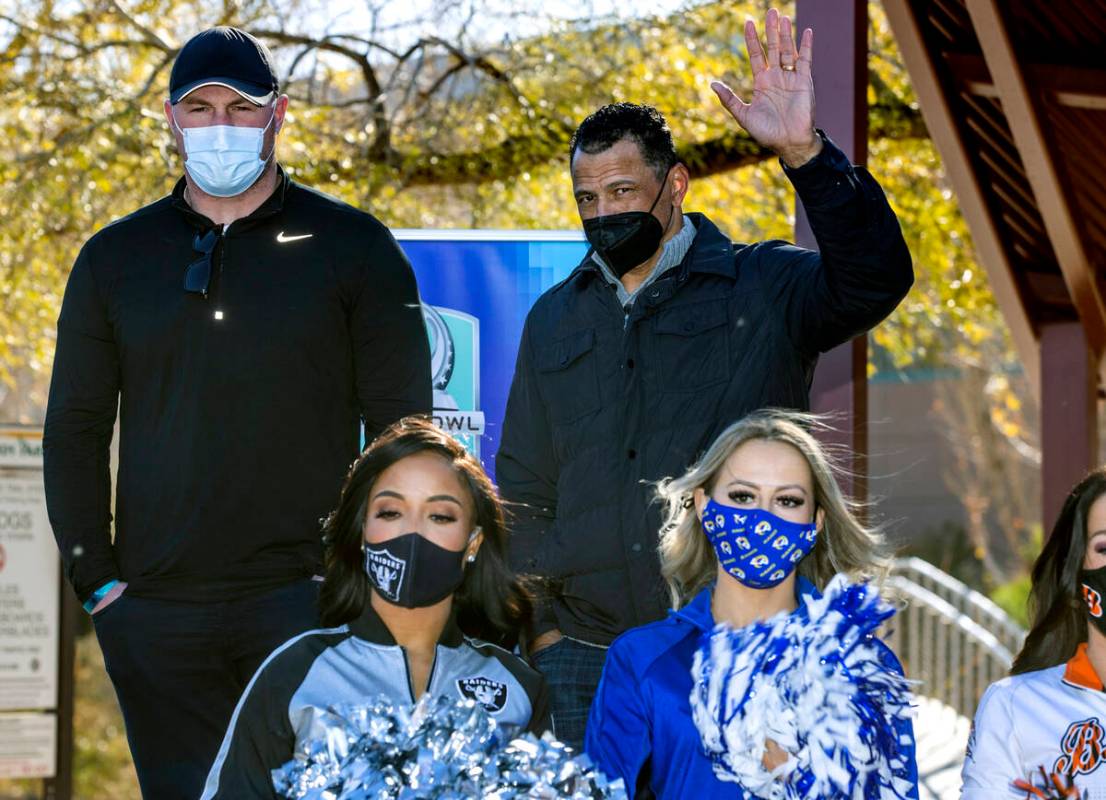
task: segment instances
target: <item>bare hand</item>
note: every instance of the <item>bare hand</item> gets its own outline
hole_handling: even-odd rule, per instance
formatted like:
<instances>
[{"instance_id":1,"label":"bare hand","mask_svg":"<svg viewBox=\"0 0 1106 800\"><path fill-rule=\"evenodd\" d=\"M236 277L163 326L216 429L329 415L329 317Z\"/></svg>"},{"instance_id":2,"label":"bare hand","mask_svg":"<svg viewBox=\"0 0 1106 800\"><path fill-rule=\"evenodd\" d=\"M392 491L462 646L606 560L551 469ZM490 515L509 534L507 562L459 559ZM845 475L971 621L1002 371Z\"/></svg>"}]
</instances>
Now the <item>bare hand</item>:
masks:
<instances>
[{"instance_id":1,"label":"bare hand","mask_svg":"<svg viewBox=\"0 0 1106 800\"><path fill-rule=\"evenodd\" d=\"M563 637L562 633L557 629L553 629L543 633L534 639L530 644L529 650L530 656L534 656L539 652L559 642Z\"/></svg>"},{"instance_id":2,"label":"bare hand","mask_svg":"<svg viewBox=\"0 0 1106 800\"><path fill-rule=\"evenodd\" d=\"M128 584L125 582L120 581L113 586L109 591L92 609L91 614L94 615L99 613L122 595Z\"/></svg>"},{"instance_id":3,"label":"bare hand","mask_svg":"<svg viewBox=\"0 0 1106 800\"><path fill-rule=\"evenodd\" d=\"M814 90L812 76L813 31L808 28L803 32L800 47L796 49L790 18L773 8L769 10L765 23L767 54L762 47L755 23L750 18L745 25L745 38L754 80L752 102L746 103L721 81L714 81L711 85L721 102L736 120L758 143L775 151L788 166L799 166L815 156L821 149L821 141L814 129Z\"/></svg>"},{"instance_id":4,"label":"bare hand","mask_svg":"<svg viewBox=\"0 0 1106 800\"><path fill-rule=\"evenodd\" d=\"M762 764L766 770L771 771L787 762L789 758L788 753L781 748L774 740L767 739L765 753L762 759Z\"/></svg>"}]
</instances>

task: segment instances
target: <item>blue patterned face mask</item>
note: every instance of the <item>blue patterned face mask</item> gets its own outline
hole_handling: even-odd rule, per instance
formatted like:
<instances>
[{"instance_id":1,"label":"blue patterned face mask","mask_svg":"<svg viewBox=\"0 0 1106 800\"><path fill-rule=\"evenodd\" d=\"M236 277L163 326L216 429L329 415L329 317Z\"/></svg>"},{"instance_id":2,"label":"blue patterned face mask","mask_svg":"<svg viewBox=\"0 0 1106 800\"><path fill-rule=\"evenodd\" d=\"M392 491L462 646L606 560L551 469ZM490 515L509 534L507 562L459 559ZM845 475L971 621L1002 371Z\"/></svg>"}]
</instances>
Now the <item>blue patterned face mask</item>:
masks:
<instances>
[{"instance_id":1,"label":"blue patterned face mask","mask_svg":"<svg viewBox=\"0 0 1106 800\"><path fill-rule=\"evenodd\" d=\"M703 529L714 548L722 568L735 579L752 588L761 589L774 587L784 580L813 548L817 537L817 525L790 522L762 509L740 509L720 504L710 498L705 506L702 522Z\"/></svg>"}]
</instances>

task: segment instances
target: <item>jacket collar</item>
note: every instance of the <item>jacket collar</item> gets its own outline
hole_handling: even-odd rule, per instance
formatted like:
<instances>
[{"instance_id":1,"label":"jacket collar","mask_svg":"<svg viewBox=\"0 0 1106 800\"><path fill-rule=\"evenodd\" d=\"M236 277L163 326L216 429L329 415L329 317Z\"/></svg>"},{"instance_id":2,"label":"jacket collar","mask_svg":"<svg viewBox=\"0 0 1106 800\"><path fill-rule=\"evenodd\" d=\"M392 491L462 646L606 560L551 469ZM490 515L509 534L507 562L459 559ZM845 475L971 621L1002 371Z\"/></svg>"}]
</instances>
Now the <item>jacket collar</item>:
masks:
<instances>
[{"instance_id":1,"label":"jacket collar","mask_svg":"<svg viewBox=\"0 0 1106 800\"><path fill-rule=\"evenodd\" d=\"M713 274L736 279L736 273L733 244L717 226L700 212L689 212L684 215L692 222L696 229L696 234L681 264L676 269L683 275L694 273ZM585 274L600 275L600 268L592 257L593 249L589 249L580 263L572 272L570 279Z\"/></svg>"},{"instance_id":2,"label":"jacket collar","mask_svg":"<svg viewBox=\"0 0 1106 800\"><path fill-rule=\"evenodd\" d=\"M698 232L684 262L689 273L697 273L712 274L736 279L736 272L733 243L714 223L701 213L693 212L686 215L692 220Z\"/></svg>"},{"instance_id":3,"label":"jacket collar","mask_svg":"<svg viewBox=\"0 0 1106 800\"><path fill-rule=\"evenodd\" d=\"M1063 677L1064 682L1075 687L1097 691L1103 691L1103 682L1097 674L1087 654L1087 642L1078 644L1075 655L1067 662Z\"/></svg>"},{"instance_id":4,"label":"jacket collar","mask_svg":"<svg viewBox=\"0 0 1106 800\"><path fill-rule=\"evenodd\" d=\"M670 615L677 619L687 622L703 631L712 631L716 624L711 611L711 603L714 587L713 583L697 593L692 601L678 611L671 611ZM795 583L796 599L799 604L795 614L803 610L808 599L817 599L821 597L821 593L808 578L797 574Z\"/></svg>"},{"instance_id":5,"label":"jacket collar","mask_svg":"<svg viewBox=\"0 0 1106 800\"><path fill-rule=\"evenodd\" d=\"M360 616L349 623L349 629L354 636L372 643L389 646L397 646L397 642L383 621L373 608L370 602L366 602L365 607ZM460 646L465 638L456 621L456 610L454 610L446 624L439 638L438 643L447 647L455 648Z\"/></svg>"},{"instance_id":6,"label":"jacket collar","mask_svg":"<svg viewBox=\"0 0 1106 800\"><path fill-rule=\"evenodd\" d=\"M277 186L271 195L256 209L248 216L234 222L233 227L236 231L252 227L256 222L278 214L283 210L287 193L293 182L278 163L277 168ZM201 230L207 230L217 226L213 221L193 209L184 199L184 190L187 184L183 175L175 185L171 194L171 206L179 211L192 226Z\"/></svg>"}]
</instances>

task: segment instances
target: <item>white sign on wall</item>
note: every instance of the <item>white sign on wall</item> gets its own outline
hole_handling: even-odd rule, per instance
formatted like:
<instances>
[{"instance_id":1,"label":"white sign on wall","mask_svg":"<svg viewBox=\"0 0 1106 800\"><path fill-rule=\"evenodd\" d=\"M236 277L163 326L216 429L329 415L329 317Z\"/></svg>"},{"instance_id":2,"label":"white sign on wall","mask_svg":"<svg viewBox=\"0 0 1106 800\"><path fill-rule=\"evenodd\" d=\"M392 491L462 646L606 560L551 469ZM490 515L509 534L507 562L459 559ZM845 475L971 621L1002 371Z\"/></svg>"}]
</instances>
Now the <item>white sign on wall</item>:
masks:
<instances>
[{"instance_id":1,"label":"white sign on wall","mask_svg":"<svg viewBox=\"0 0 1106 800\"><path fill-rule=\"evenodd\" d=\"M56 705L59 601L59 569L57 552L47 516L41 472L24 476L0 475L0 710L39 709L52 708Z\"/></svg>"},{"instance_id":2,"label":"white sign on wall","mask_svg":"<svg viewBox=\"0 0 1106 800\"><path fill-rule=\"evenodd\" d=\"M15 428L0 428L0 467L37 469L41 471L43 467L42 440L39 431Z\"/></svg>"},{"instance_id":3,"label":"white sign on wall","mask_svg":"<svg viewBox=\"0 0 1106 800\"><path fill-rule=\"evenodd\" d=\"M41 435L37 430L0 428L0 777L49 777L55 774L56 715L46 712L57 706L58 688L60 565L47 513L43 483Z\"/></svg>"},{"instance_id":4,"label":"white sign on wall","mask_svg":"<svg viewBox=\"0 0 1106 800\"><path fill-rule=\"evenodd\" d=\"M0 713L0 778L34 778L54 776L56 771L56 740L57 722L54 714L37 712Z\"/></svg>"}]
</instances>

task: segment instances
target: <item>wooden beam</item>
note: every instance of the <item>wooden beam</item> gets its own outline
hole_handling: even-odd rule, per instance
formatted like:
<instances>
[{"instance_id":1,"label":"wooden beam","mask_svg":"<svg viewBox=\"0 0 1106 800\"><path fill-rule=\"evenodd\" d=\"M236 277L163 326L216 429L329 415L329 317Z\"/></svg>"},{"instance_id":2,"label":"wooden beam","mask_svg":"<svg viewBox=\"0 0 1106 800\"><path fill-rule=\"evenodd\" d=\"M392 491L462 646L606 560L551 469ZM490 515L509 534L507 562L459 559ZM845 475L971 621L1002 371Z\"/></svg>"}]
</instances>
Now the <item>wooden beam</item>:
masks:
<instances>
[{"instance_id":1,"label":"wooden beam","mask_svg":"<svg viewBox=\"0 0 1106 800\"><path fill-rule=\"evenodd\" d=\"M72 800L75 766L74 720L75 700L76 642L79 617L85 614L70 584L63 576L60 560L58 566L60 581L58 691L56 718L57 738L55 776L44 780L44 800Z\"/></svg>"},{"instance_id":2,"label":"wooden beam","mask_svg":"<svg viewBox=\"0 0 1106 800\"><path fill-rule=\"evenodd\" d=\"M1047 273L1027 271L1023 273L1022 279L1031 290L1035 298L1042 304L1056 307L1058 309L1071 310L1071 300L1061 274L1051 272Z\"/></svg>"},{"instance_id":3,"label":"wooden beam","mask_svg":"<svg viewBox=\"0 0 1106 800\"><path fill-rule=\"evenodd\" d=\"M994 0L967 0L966 5L982 47L988 68L999 91L1000 100L1062 273L1082 323L1098 372L1102 353L1106 348L1106 304L1097 284L1083 241L1083 235L1068 200L1069 195L1057 170L1053 154L1044 133L1039 107L1042 100L1030 92L1002 14Z\"/></svg>"},{"instance_id":4,"label":"wooden beam","mask_svg":"<svg viewBox=\"0 0 1106 800\"><path fill-rule=\"evenodd\" d=\"M909 0L884 0L883 5L909 73L930 134L941 156L947 178L955 192L962 212L968 224L979 261L987 273L991 287L1009 328L1034 396L1040 400L1040 363L1037 335L1013 276L1013 270L983 196L981 188L959 131L957 123L946 97Z\"/></svg>"},{"instance_id":5,"label":"wooden beam","mask_svg":"<svg viewBox=\"0 0 1106 800\"><path fill-rule=\"evenodd\" d=\"M1041 468L1042 518L1045 532L1049 531L1059 513L1070 490L1097 462L1097 382L1092 355L1085 340L1083 328L1078 321L1041 326L1042 395L1040 416L1042 464Z\"/></svg>"},{"instance_id":6,"label":"wooden beam","mask_svg":"<svg viewBox=\"0 0 1106 800\"><path fill-rule=\"evenodd\" d=\"M1037 64L1028 64L1020 67L1031 84L1041 90L1049 92L1057 103L1064 106L1097 110L1106 109L1106 70L1077 67ZM1000 92L993 80L984 57L972 54L946 53L942 56L963 88L978 96L1000 98Z\"/></svg>"},{"instance_id":7,"label":"wooden beam","mask_svg":"<svg viewBox=\"0 0 1106 800\"><path fill-rule=\"evenodd\" d=\"M797 0L797 31L810 27L815 31L813 62L817 107L817 123L845 152L853 163L864 165L867 160L868 119L867 0ZM835 413L834 431L823 433L819 438L846 449L852 458L844 487L853 500L864 501L867 495L868 415L868 384L867 377L868 341L866 333L820 356L810 393L812 411ZM803 247L817 249L817 245L800 202L796 199L795 241Z\"/></svg>"}]
</instances>

